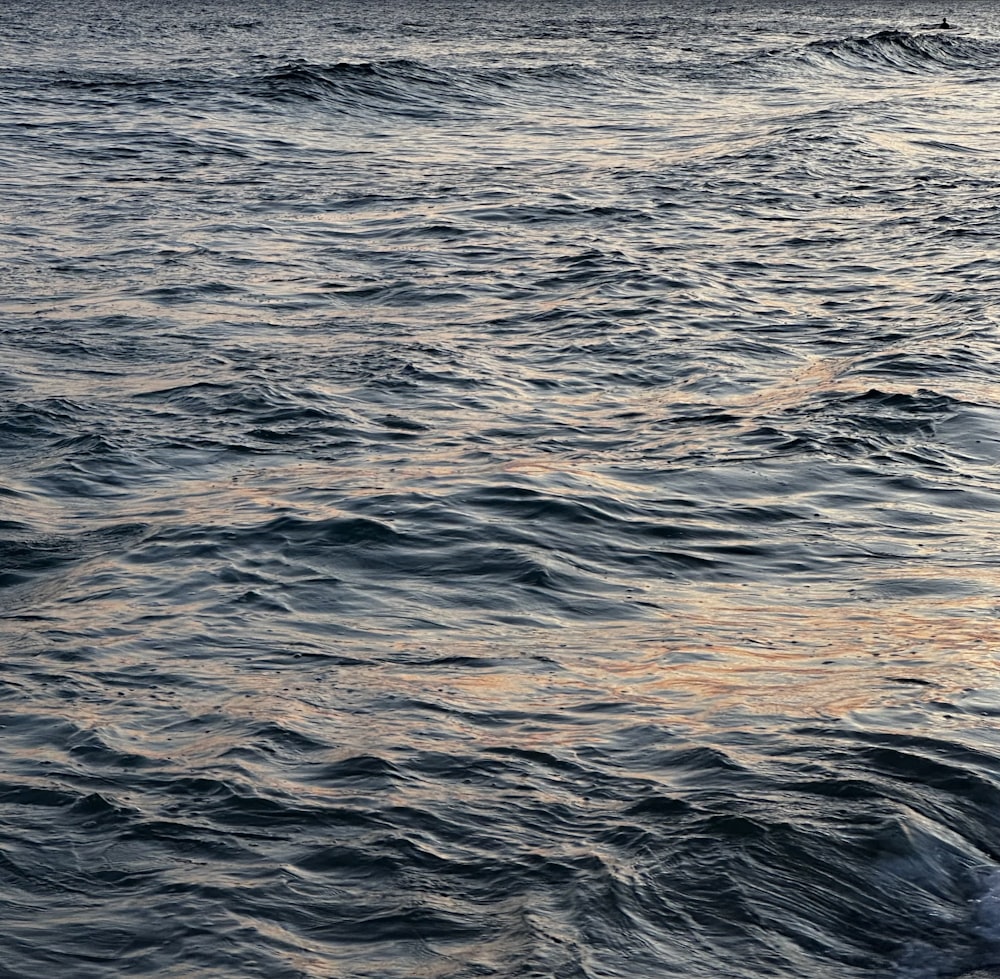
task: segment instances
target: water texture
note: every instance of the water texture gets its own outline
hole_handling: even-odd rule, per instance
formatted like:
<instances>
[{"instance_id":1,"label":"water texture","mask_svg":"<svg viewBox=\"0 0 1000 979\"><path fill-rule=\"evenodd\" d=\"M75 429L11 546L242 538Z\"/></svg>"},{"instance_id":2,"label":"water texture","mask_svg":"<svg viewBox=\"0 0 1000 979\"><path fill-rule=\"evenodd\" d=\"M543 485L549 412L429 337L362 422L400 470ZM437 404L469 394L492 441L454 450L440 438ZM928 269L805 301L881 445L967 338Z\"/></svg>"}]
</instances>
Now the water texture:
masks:
<instances>
[{"instance_id":1,"label":"water texture","mask_svg":"<svg viewBox=\"0 0 1000 979\"><path fill-rule=\"evenodd\" d=\"M986 0L936 10L907 3L832 4L331 2L10 2L0 20L0 977L311 979L660 979L942 979L1000 975L1000 603L1000 263L1000 16Z\"/></svg>"}]
</instances>

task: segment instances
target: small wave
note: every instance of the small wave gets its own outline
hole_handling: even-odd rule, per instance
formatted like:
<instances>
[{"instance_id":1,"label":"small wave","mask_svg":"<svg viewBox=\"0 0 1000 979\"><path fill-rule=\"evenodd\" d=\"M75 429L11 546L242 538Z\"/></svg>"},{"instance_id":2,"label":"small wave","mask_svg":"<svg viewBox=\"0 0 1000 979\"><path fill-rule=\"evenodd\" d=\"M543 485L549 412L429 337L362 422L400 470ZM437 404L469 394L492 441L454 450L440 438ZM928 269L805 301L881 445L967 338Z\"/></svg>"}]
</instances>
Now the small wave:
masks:
<instances>
[{"instance_id":1,"label":"small wave","mask_svg":"<svg viewBox=\"0 0 1000 979\"><path fill-rule=\"evenodd\" d=\"M65 565L88 561L106 553L109 548L126 544L140 537L144 531L143 524L122 524L72 535L7 536L5 532L12 524L0 525L0 589L24 583L36 577L47 574Z\"/></svg>"},{"instance_id":2,"label":"small wave","mask_svg":"<svg viewBox=\"0 0 1000 979\"><path fill-rule=\"evenodd\" d=\"M935 33L915 34L898 30L885 30L869 36L815 41L806 46L805 57L814 67L832 67L857 72L866 72L890 70L910 73L973 68L996 68L998 53L995 46L967 38Z\"/></svg>"},{"instance_id":3,"label":"small wave","mask_svg":"<svg viewBox=\"0 0 1000 979\"><path fill-rule=\"evenodd\" d=\"M460 85L456 73L430 67L408 59L380 62L340 63L325 65L296 62L275 70L263 80L273 96L280 100L307 100L322 103L324 108L348 115L361 116L374 113L423 119L435 119L455 114L463 108L472 109L482 100Z\"/></svg>"},{"instance_id":4,"label":"small wave","mask_svg":"<svg viewBox=\"0 0 1000 979\"><path fill-rule=\"evenodd\" d=\"M432 119L477 114L483 110L545 96L565 98L565 85L573 85L578 92L583 85L596 81L593 72L576 66L555 64L534 68L484 68L438 67L411 60L400 59L374 62L340 62L328 65L297 61L279 67L260 80L268 97L279 100L304 100L322 103L325 109L357 117L373 113L424 119Z\"/></svg>"},{"instance_id":5,"label":"small wave","mask_svg":"<svg viewBox=\"0 0 1000 979\"><path fill-rule=\"evenodd\" d=\"M870 35L814 40L801 47L766 49L732 64L739 74L734 77L744 80L747 73L767 78L788 74L798 80L802 71L857 77L882 76L895 73L914 74L967 71L994 71L1000 64L1000 47L994 42L957 34L937 31L924 33L901 30L884 30Z\"/></svg>"}]
</instances>

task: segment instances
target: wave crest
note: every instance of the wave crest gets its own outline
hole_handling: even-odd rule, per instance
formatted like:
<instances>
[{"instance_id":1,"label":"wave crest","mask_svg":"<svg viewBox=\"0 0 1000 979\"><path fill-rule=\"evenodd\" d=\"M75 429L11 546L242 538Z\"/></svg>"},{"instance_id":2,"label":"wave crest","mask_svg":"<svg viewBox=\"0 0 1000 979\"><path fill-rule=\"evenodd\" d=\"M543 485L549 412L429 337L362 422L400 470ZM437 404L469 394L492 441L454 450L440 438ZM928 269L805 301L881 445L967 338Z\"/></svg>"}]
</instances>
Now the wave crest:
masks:
<instances>
[{"instance_id":1,"label":"wave crest","mask_svg":"<svg viewBox=\"0 0 1000 979\"><path fill-rule=\"evenodd\" d=\"M869 36L815 41L806 46L805 56L815 67L834 67L854 72L895 71L910 73L973 68L996 68L998 53L994 46L970 38L934 32L914 33L898 30L884 30Z\"/></svg>"}]
</instances>

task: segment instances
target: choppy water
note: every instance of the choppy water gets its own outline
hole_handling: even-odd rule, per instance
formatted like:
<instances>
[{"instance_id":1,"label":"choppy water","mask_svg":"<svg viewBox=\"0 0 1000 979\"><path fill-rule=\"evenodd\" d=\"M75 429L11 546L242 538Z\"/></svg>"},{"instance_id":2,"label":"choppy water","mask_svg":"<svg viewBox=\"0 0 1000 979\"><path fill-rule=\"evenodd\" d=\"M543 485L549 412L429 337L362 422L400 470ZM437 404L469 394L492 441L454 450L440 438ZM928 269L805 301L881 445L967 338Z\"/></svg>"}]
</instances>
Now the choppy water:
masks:
<instances>
[{"instance_id":1,"label":"choppy water","mask_svg":"<svg viewBox=\"0 0 1000 979\"><path fill-rule=\"evenodd\" d=\"M986 0L939 9L909 4L489 3L11 2L0 11L0 600L0 977L125 977L731 977L937 979L1000 965L1000 540L1000 341L1000 16ZM954 31L928 30L946 12Z\"/></svg>"}]
</instances>

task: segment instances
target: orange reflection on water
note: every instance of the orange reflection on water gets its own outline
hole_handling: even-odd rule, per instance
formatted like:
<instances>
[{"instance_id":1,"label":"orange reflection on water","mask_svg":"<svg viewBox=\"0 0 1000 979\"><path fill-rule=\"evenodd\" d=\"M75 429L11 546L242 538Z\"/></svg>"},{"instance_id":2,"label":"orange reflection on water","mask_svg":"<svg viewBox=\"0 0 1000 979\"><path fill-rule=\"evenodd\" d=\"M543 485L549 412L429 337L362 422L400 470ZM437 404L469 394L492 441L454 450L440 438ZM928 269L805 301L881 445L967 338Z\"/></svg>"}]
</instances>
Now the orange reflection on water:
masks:
<instances>
[{"instance_id":1,"label":"orange reflection on water","mask_svg":"<svg viewBox=\"0 0 1000 979\"><path fill-rule=\"evenodd\" d=\"M989 683L995 668L994 651L1000 644L1000 618L977 598L925 601L918 607L901 603L829 603L812 607L774 602L755 606L731 603L725 589L704 594L682 613L669 617L670 638L640 640L631 652L601 661L600 672L623 686L631 699L677 703L679 696L692 698L692 712L712 724L728 711L765 717L838 717L879 704L912 699L914 689L931 693L936 700L947 700L978 684Z\"/></svg>"},{"instance_id":2,"label":"orange reflection on water","mask_svg":"<svg viewBox=\"0 0 1000 979\"><path fill-rule=\"evenodd\" d=\"M244 694L228 702L227 713L279 712L297 730L326 741L335 730L345 757L395 745L399 749L459 752L509 745L540 751L598 743L632 725L655 724L669 731L711 743L727 731L787 729L788 725L826 721L851 722L851 717L919 708L923 724L932 708L940 718L970 691L991 688L994 670L993 651L1000 642L1000 622L973 602L931 603L919 608L887 603L876 608L838 603L810 609L790 604L738 605L720 591L661 621L659 636L619 630L566 629L513 634L507 640L456 643L444 637L419 645L399 644L397 661L361 663L336 671L322 687L303 683L294 670L245 678ZM357 700L357 710L349 710L344 700Z\"/></svg>"}]
</instances>

